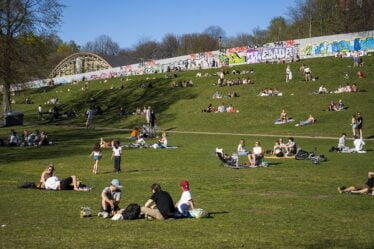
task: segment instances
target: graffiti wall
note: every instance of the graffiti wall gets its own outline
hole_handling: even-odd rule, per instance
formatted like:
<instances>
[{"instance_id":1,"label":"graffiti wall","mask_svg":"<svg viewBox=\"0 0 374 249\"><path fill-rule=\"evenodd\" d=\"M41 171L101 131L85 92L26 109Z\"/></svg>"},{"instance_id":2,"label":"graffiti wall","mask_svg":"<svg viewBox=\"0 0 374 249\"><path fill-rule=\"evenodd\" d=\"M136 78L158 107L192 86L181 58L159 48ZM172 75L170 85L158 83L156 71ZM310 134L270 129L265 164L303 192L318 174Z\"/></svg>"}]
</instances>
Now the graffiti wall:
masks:
<instances>
[{"instance_id":1,"label":"graffiti wall","mask_svg":"<svg viewBox=\"0 0 374 249\"><path fill-rule=\"evenodd\" d=\"M374 51L374 31L366 31L362 32L352 33L310 38L295 40L299 45L299 52L301 56L306 58L310 57L327 56L332 56L338 53L344 52L359 51Z\"/></svg>"},{"instance_id":2,"label":"graffiti wall","mask_svg":"<svg viewBox=\"0 0 374 249\"><path fill-rule=\"evenodd\" d=\"M248 49L247 52L247 63L251 64L255 63L259 63L268 61L283 60L290 60L294 59L297 53L297 48L294 46L288 46L284 47L275 47L252 49Z\"/></svg>"},{"instance_id":3,"label":"graffiti wall","mask_svg":"<svg viewBox=\"0 0 374 249\"><path fill-rule=\"evenodd\" d=\"M366 38L357 38L353 40L328 41L323 41L319 43L306 45L303 49L303 53L306 55L319 55L334 54L340 52L349 52L354 51L365 50L365 51L374 49L374 37L368 37Z\"/></svg>"},{"instance_id":4,"label":"graffiti wall","mask_svg":"<svg viewBox=\"0 0 374 249\"><path fill-rule=\"evenodd\" d=\"M152 60L141 63L129 65L93 72L66 76L53 79L55 83L70 83L74 81L101 79L124 76L160 73L164 73L175 69L182 70L190 70L203 69L225 65L229 66L246 63L250 64L255 63L262 63L267 61L284 60L292 60L298 55L302 58L309 58L321 56L332 56L339 52L346 52L356 50L374 51L374 31L367 31L365 32L351 33L295 40L291 40L269 43L260 48L250 48L247 46L231 48L221 51L212 51L200 53L195 53L183 56L158 60ZM47 84L48 80L42 80L29 83L30 87L39 87Z\"/></svg>"}]
</instances>

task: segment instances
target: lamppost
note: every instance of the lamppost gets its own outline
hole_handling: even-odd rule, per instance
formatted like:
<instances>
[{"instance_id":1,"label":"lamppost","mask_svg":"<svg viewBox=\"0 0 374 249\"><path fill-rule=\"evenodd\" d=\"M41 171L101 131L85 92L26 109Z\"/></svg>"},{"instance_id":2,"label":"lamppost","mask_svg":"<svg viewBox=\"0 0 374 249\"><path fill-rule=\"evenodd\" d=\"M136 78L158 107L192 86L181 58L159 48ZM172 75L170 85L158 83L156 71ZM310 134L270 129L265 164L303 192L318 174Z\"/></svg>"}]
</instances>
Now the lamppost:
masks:
<instances>
[{"instance_id":1,"label":"lamppost","mask_svg":"<svg viewBox=\"0 0 374 249\"><path fill-rule=\"evenodd\" d=\"M219 47L219 52L221 52L221 48L222 38L220 35L219 37L218 43Z\"/></svg>"}]
</instances>

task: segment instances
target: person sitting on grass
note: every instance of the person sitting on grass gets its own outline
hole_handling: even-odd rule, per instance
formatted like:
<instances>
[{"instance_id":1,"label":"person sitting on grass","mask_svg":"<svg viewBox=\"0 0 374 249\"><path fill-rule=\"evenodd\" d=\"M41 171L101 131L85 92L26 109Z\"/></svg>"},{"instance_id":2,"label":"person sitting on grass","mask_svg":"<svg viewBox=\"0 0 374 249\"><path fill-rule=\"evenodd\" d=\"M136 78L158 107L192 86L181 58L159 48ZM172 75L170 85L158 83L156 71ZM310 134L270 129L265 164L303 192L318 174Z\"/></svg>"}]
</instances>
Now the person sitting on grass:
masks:
<instances>
[{"instance_id":1,"label":"person sitting on grass","mask_svg":"<svg viewBox=\"0 0 374 249\"><path fill-rule=\"evenodd\" d=\"M183 192L180 199L175 205L175 206L178 210L183 216L183 217L190 218L192 217L189 212L190 210L195 208L195 205L193 201L191 193L190 194L189 182L185 180L184 180L182 181L181 181L180 185Z\"/></svg>"},{"instance_id":2,"label":"person sitting on grass","mask_svg":"<svg viewBox=\"0 0 374 249\"><path fill-rule=\"evenodd\" d=\"M338 107L337 106L334 101L331 101L328 108L328 111L339 111Z\"/></svg>"},{"instance_id":3,"label":"person sitting on grass","mask_svg":"<svg viewBox=\"0 0 374 249\"><path fill-rule=\"evenodd\" d=\"M11 133L8 140L8 145L11 146L16 146L20 145L21 141L16 131L12 129L11 132Z\"/></svg>"},{"instance_id":4,"label":"person sitting on grass","mask_svg":"<svg viewBox=\"0 0 374 249\"><path fill-rule=\"evenodd\" d=\"M222 97L222 95L217 91L213 94L212 98L215 99L221 99Z\"/></svg>"},{"instance_id":5,"label":"person sitting on grass","mask_svg":"<svg viewBox=\"0 0 374 249\"><path fill-rule=\"evenodd\" d=\"M161 149L169 147L168 146L168 141L167 136L165 132L163 132L161 138L158 142L159 143L154 144L152 147L156 149L161 148Z\"/></svg>"},{"instance_id":6,"label":"person sitting on grass","mask_svg":"<svg viewBox=\"0 0 374 249\"><path fill-rule=\"evenodd\" d=\"M311 124L314 124L316 121L316 119L310 114L307 120L303 121L300 121L300 123L295 125L296 126L303 126Z\"/></svg>"},{"instance_id":7,"label":"person sitting on grass","mask_svg":"<svg viewBox=\"0 0 374 249\"><path fill-rule=\"evenodd\" d=\"M288 119L288 114L284 111L286 110L282 110L282 112L281 112L279 120L283 123L287 123Z\"/></svg>"},{"instance_id":8,"label":"person sitting on grass","mask_svg":"<svg viewBox=\"0 0 374 249\"><path fill-rule=\"evenodd\" d=\"M252 153L248 154L248 158L250 166L257 166L259 165L261 160L262 160L264 154L264 150L261 146L260 142L256 141L255 144L255 145L252 150Z\"/></svg>"},{"instance_id":9,"label":"person sitting on grass","mask_svg":"<svg viewBox=\"0 0 374 249\"><path fill-rule=\"evenodd\" d=\"M368 172L368 179L365 184L364 186L352 186L347 188L344 186L340 187L337 189L340 194L344 193L359 194L369 194L373 192L374 190L374 172Z\"/></svg>"},{"instance_id":10,"label":"person sitting on grass","mask_svg":"<svg viewBox=\"0 0 374 249\"><path fill-rule=\"evenodd\" d=\"M163 220L173 218L176 212L176 208L175 208L173 200L169 193L165 191L163 191L160 185L156 183L155 183L151 185L152 196L149 199L141 209L141 213L142 213L147 217L156 218L154 219Z\"/></svg>"},{"instance_id":11,"label":"person sitting on grass","mask_svg":"<svg viewBox=\"0 0 374 249\"><path fill-rule=\"evenodd\" d=\"M85 191L89 191L90 189L86 187L81 186L81 185L78 181L76 176L73 175L62 180L61 180L56 176L54 174L54 168L52 167L53 168L52 173L52 175L48 175L52 172L46 172L48 173L44 174L45 170L42 174L41 178L46 179L44 182L44 188L47 190L64 190ZM49 171L50 167L47 167L48 171Z\"/></svg>"},{"instance_id":12,"label":"person sitting on grass","mask_svg":"<svg viewBox=\"0 0 374 249\"><path fill-rule=\"evenodd\" d=\"M340 110L344 110L347 109L344 104L342 100L340 99L337 105L337 108L340 112Z\"/></svg>"},{"instance_id":13,"label":"person sitting on grass","mask_svg":"<svg viewBox=\"0 0 374 249\"><path fill-rule=\"evenodd\" d=\"M217 111L219 113L221 113L226 112L226 108L224 104L222 102L222 104L218 106Z\"/></svg>"},{"instance_id":14,"label":"person sitting on grass","mask_svg":"<svg viewBox=\"0 0 374 249\"><path fill-rule=\"evenodd\" d=\"M297 152L297 146L295 142L293 137L289 137L288 139L288 143L285 144L286 148L286 151L288 155L295 155Z\"/></svg>"},{"instance_id":15,"label":"person sitting on grass","mask_svg":"<svg viewBox=\"0 0 374 249\"><path fill-rule=\"evenodd\" d=\"M38 186L38 188L43 188L44 190L45 186L45 182L46 182L48 178L52 177L54 174L54 165L51 163L49 163L48 167L42 172Z\"/></svg>"},{"instance_id":16,"label":"person sitting on grass","mask_svg":"<svg viewBox=\"0 0 374 249\"><path fill-rule=\"evenodd\" d=\"M338 152L347 152L349 149L348 145L347 147L346 144L346 133L342 133L341 137L339 139L337 148L338 150Z\"/></svg>"},{"instance_id":17,"label":"person sitting on grass","mask_svg":"<svg viewBox=\"0 0 374 249\"><path fill-rule=\"evenodd\" d=\"M101 210L98 214L99 217L107 218L113 216L116 212L120 210L119 205L119 204L121 200L121 189L122 187L119 180L117 179L113 179L109 187L105 187L102 192L101 195Z\"/></svg>"},{"instance_id":18,"label":"person sitting on grass","mask_svg":"<svg viewBox=\"0 0 374 249\"><path fill-rule=\"evenodd\" d=\"M230 103L229 105L226 109L226 112L231 113L235 113L240 111L236 109L235 109Z\"/></svg>"},{"instance_id":19,"label":"person sitting on grass","mask_svg":"<svg viewBox=\"0 0 374 249\"><path fill-rule=\"evenodd\" d=\"M50 144L50 139L49 141L48 134L44 131L42 131L40 136L40 140L38 144L38 146L45 146Z\"/></svg>"},{"instance_id":20,"label":"person sitting on grass","mask_svg":"<svg viewBox=\"0 0 374 249\"><path fill-rule=\"evenodd\" d=\"M275 145L273 147L273 155L274 155L278 157L282 157L284 156L284 152L282 147L278 139L275 143Z\"/></svg>"},{"instance_id":21,"label":"person sitting on grass","mask_svg":"<svg viewBox=\"0 0 374 249\"><path fill-rule=\"evenodd\" d=\"M248 155L248 152L245 147L245 140L243 139L241 139L237 148L237 152L239 156L244 156Z\"/></svg>"},{"instance_id":22,"label":"person sitting on grass","mask_svg":"<svg viewBox=\"0 0 374 249\"><path fill-rule=\"evenodd\" d=\"M136 140L139 134L139 130L136 126L135 128L133 128L130 134L129 140Z\"/></svg>"},{"instance_id":23,"label":"person sitting on grass","mask_svg":"<svg viewBox=\"0 0 374 249\"><path fill-rule=\"evenodd\" d=\"M207 108L202 110L202 112L206 112L211 113L209 112L214 112L214 108L215 109L212 104L209 104Z\"/></svg>"},{"instance_id":24,"label":"person sitting on grass","mask_svg":"<svg viewBox=\"0 0 374 249\"><path fill-rule=\"evenodd\" d=\"M363 140L360 136L356 135L353 142L354 148L350 149L349 150L350 153L366 153L366 151L364 149L365 142Z\"/></svg>"},{"instance_id":25,"label":"person sitting on grass","mask_svg":"<svg viewBox=\"0 0 374 249\"><path fill-rule=\"evenodd\" d=\"M327 91L326 87L323 86L325 85L322 85L319 87L318 94L327 94L328 93L328 89Z\"/></svg>"}]
</instances>

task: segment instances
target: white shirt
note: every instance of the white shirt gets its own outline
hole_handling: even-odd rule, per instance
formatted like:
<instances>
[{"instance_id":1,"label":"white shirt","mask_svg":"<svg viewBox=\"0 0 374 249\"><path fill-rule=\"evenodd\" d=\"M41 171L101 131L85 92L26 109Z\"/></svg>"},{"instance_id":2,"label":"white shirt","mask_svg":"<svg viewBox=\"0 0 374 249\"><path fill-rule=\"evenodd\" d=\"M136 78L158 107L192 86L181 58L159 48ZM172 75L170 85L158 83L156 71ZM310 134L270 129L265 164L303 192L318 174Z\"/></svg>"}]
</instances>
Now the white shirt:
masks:
<instances>
[{"instance_id":1,"label":"white shirt","mask_svg":"<svg viewBox=\"0 0 374 249\"><path fill-rule=\"evenodd\" d=\"M355 139L353 143L356 151L358 152L363 150L363 147L365 144L363 140L364 139L358 138L356 139Z\"/></svg>"},{"instance_id":2,"label":"white shirt","mask_svg":"<svg viewBox=\"0 0 374 249\"><path fill-rule=\"evenodd\" d=\"M242 152L246 152L246 149L241 145L243 144L239 144L237 148L237 151L238 153Z\"/></svg>"},{"instance_id":3,"label":"white shirt","mask_svg":"<svg viewBox=\"0 0 374 249\"><path fill-rule=\"evenodd\" d=\"M122 149L123 148L119 147L116 149L114 146L113 148L114 156L121 156L122 150Z\"/></svg>"},{"instance_id":4,"label":"white shirt","mask_svg":"<svg viewBox=\"0 0 374 249\"><path fill-rule=\"evenodd\" d=\"M53 177L50 177L46 180L45 185L45 189L57 190L60 184L60 183L59 179L55 176L51 176Z\"/></svg>"},{"instance_id":5,"label":"white shirt","mask_svg":"<svg viewBox=\"0 0 374 249\"><path fill-rule=\"evenodd\" d=\"M178 203L178 209L182 214L181 206L182 204L186 204L189 205L188 201L192 200L192 196L190 192L191 191L183 191L183 192L180 199Z\"/></svg>"},{"instance_id":6,"label":"white shirt","mask_svg":"<svg viewBox=\"0 0 374 249\"><path fill-rule=\"evenodd\" d=\"M253 152L255 155L259 155L262 154L262 147L258 146L254 147L253 148Z\"/></svg>"},{"instance_id":7,"label":"white shirt","mask_svg":"<svg viewBox=\"0 0 374 249\"><path fill-rule=\"evenodd\" d=\"M343 136L339 138L338 147L339 148L345 147L345 143L346 139L345 136Z\"/></svg>"},{"instance_id":8,"label":"white shirt","mask_svg":"<svg viewBox=\"0 0 374 249\"><path fill-rule=\"evenodd\" d=\"M38 112L42 112L42 107L40 105L38 108Z\"/></svg>"}]
</instances>

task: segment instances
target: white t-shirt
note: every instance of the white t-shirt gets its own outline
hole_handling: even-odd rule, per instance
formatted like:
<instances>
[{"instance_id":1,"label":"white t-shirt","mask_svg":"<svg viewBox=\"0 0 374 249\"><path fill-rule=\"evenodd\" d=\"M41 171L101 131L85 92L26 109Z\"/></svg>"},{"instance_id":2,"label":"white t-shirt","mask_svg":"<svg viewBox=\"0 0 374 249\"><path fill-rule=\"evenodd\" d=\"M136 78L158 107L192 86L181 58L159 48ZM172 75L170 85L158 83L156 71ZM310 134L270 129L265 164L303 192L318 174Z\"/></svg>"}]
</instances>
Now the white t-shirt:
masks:
<instances>
[{"instance_id":1,"label":"white t-shirt","mask_svg":"<svg viewBox=\"0 0 374 249\"><path fill-rule=\"evenodd\" d=\"M253 147L253 152L255 155L259 155L263 153L262 151L262 147L258 146L254 146L256 147Z\"/></svg>"},{"instance_id":2,"label":"white t-shirt","mask_svg":"<svg viewBox=\"0 0 374 249\"><path fill-rule=\"evenodd\" d=\"M192 200L192 196L190 192L191 191L183 191L183 192L180 199L178 203L178 209L182 214L181 206L182 204L186 204L189 205L188 201Z\"/></svg>"},{"instance_id":3,"label":"white t-shirt","mask_svg":"<svg viewBox=\"0 0 374 249\"><path fill-rule=\"evenodd\" d=\"M358 152L363 150L363 146L365 145L364 141L360 138L356 139L355 139L353 143L356 151Z\"/></svg>"},{"instance_id":4,"label":"white t-shirt","mask_svg":"<svg viewBox=\"0 0 374 249\"><path fill-rule=\"evenodd\" d=\"M60 184L60 180L55 176L51 176L53 177L50 177L46 180L45 185L45 189L57 190Z\"/></svg>"},{"instance_id":5,"label":"white t-shirt","mask_svg":"<svg viewBox=\"0 0 374 249\"><path fill-rule=\"evenodd\" d=\"M339 138L338 147L340 148L345 147L345 143L346 139L345 136L343 136Z\"/></svg>"},{"instance_id":6,"label":"white t-shirt","mask_svg":"<svg viewBox=\"0 0 374 249\"><path fill-rule=\"evenodd\" d=\"M117 148L113 147L114 156L121 156L122 150L122 148L120 147Z\"/></svg>"},{"instance_id":7,"label":"white t-shirt","mask_svg":"<svg viewBox=\"0 0 374 249\"><path fill-rule=\"evenodd\" d=\"M242 152L246 152L245 146L244 148L242 144L239 144L237 148L237 152L239 153Z\"/></svg>"}]
</instances>

